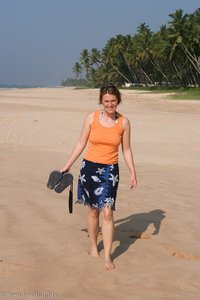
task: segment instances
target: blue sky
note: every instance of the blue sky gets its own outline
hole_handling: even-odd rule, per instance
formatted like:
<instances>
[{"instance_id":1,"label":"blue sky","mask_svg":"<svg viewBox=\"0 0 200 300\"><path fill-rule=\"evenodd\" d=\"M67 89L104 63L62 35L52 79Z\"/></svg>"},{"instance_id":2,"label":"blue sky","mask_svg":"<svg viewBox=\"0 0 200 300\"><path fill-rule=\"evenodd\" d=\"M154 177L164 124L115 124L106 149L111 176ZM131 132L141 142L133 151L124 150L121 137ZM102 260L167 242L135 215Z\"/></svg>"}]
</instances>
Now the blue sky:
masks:
<instances>
[{"instance_id":1,"label":"blue sky","mask_svg":"<svg viewBox=\"0 0 200 300\"><path fill-rule=\"evenodd\" d=\"M0 84L37 85L59 85L63 77L69 76L73 77L72 68L79 59L81 51L85 48L90 49L95 48L102 49L110 38L118 34L129 34L133 35L136 31L139 24L145 22L154 31L159 30L160 26L167 23L170 19L168 15L178 9L183 9L184 13L193 13L200 5L199 0L107 0L0 0Z\"/></svg>"}]
</instances>

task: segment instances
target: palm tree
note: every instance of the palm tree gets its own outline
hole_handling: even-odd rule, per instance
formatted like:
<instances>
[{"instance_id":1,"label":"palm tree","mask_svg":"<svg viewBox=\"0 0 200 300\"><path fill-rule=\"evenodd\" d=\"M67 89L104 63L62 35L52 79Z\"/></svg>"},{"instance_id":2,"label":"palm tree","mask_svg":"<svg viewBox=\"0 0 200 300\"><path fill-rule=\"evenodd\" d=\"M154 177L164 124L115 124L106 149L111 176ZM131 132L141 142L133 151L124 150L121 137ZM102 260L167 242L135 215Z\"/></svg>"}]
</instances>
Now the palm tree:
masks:
<instances>
[{"instance_id":1,"label":"palm tree","mask_svg":"<svg viewBox=\"0 0 200 300\"><path fill-rule=\"evenodd\" d=\"M130 79L130 73L127 68L127 62L125 58L126 45L125 38L121 35L119 35L114 38L111 38L103 49L102 52L102 59L103 63L107 66L107 71L108 71L112 72L112 76L115 77L115 81L117 79L118 82L123 83L125 79L125 81L131 82Z\"/></svg>"},{"instance_id":2,"label":"palm tree","mask_svg":"<svg viewBox=\"0 0 200 300\"><path fill-rule=\"evenodd\" d=\"M80 63L83 69L85 69L86 74L86 78L89 78L89 71L91 67L90 60L90 55L88 49L83 49L80 55Z\"/></svg>"},{"instance_id":3,"label":"palm tree","mask_svg":"<svg viewBox=\"0 0 200 300\"><path fill-rule=\"evenodd\" d=\"M194 22L194 15L183 14L183 10L180 9L175 11L175 13L169 15L171 18L169 30L169 39L172 45L170 57L170 60L174 59L177 70L179 66L179 73L184 84L188 86L189 80L189 75L192 71L192 75L195 79L195 75L193 69L200 75L200 69L194 48L199 49L200 42L197 37L200 36L198 23ZM193 28L195 25L197 26L194 35L193 32ZM197 19L199 19L198 12L197 14Z\"/></svg>"},{"instance_id":4,"label":"palm tree","mask_svg":"<svg viewBox=\"0 0 200 300\"><path fill-rule=\"evenodd\" d=\"M80 63L76 62L73 68L73 72L75 73L76 78L77 78L81 75L82 71L82 65L81 67Z\"/></svg>"},{"instance_id":5,"label":"palm tree","mask_svg":"<svg viewBox=\"0 0 200 300\"><path fill-rule=\"evenodd\" d=\"M140 76L143 82L144 83L148 83L153 84L152 80L148 74L152 74L153 72L152 66L150 61L151 49L151 39L152 33L148 26L144 23L143 23L138 26L137 32L134 37L134 46L133 51L135 54L135 64L140 73Z\"/></svg>"},{"instance_id":6,"label":"palm tree","mask_svg":"<svg viewBox=\"0 0 200 300\"><path fill-rule=\"evenodd\" d=\"M85 78L88 83L88 84L93 86L93 83L91 78L90 77L92 76L93 70L92 72L92 67L90 59L90 54L88 49L83 49L80 55L80 65L81 65L83 70L85 70Z\"/></svg>"},{"instance_id":7,"label":"palm tree","mask_svg":"<svg viewBox=\"0 0 200 300\"><path fill-rule=\"evenodd\" d=\"M96 66L96 68L101 61L101 52L96 48L92 48L90 56L90 62L92 66Z\"/></svg>"}]
</instances>

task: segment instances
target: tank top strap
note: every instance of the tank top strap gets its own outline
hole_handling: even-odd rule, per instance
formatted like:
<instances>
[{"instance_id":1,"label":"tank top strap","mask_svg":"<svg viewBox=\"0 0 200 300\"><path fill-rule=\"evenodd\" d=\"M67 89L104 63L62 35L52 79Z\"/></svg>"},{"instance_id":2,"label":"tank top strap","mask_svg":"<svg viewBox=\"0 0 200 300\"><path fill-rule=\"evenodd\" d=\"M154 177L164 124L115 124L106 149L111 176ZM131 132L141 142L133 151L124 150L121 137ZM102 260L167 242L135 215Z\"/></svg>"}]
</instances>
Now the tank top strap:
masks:
<instances>
[{"instance_id":1,"label":"tank top strap","mask_svg":"<svg viewBox=\"0 0 200 300\"><path fill-rule=\"evenodd\" d=\"M99 121L100 110L96 110L94 113L94 116L93 123L98 123Z\"/></svg>"},{"instance_id":2,"label":"tank top strap","mask_svg":"<svg viewBox=\"0 0 200 300\"><path fill-rule=\"evenodd\" d=\"M116 113L118 114L118 120L117 127L123 128L122 127L122 121L123 117L120 113Z\"/></svg>"}]
</instances>

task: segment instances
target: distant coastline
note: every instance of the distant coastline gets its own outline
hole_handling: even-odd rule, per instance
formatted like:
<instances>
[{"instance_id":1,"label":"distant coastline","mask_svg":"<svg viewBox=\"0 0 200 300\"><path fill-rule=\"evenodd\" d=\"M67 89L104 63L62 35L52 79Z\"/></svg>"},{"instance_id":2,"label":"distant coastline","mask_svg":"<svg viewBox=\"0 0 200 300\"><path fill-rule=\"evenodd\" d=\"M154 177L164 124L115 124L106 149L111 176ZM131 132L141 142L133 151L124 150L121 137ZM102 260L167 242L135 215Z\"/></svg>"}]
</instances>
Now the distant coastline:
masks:
<instances>
[{"instance_id":1,"label":"distant coastline","mask_svg":"<svg viewBox=\"0 0 200 300\"><path fill-rule=\"evenodd\" d=\"M23 85L7 84L0 84L0 90L5 89L22 89L37 88L44 88L57 87L61 87L59 86L49 86L37 85L39 86L33 85Z\"/></svg>"}]
</instances>

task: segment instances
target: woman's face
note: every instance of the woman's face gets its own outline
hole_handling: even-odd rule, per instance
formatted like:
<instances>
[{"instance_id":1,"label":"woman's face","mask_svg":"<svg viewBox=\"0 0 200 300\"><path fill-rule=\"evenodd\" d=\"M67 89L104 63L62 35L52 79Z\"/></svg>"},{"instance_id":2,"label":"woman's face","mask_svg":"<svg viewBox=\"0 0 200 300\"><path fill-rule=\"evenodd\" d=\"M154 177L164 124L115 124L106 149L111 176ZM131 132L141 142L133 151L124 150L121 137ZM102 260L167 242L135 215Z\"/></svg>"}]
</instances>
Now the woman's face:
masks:
<instances>
[{"instance_id":1,"label":"woman's face","mask_svg":"<svg viewBox=\"0 0 200 300\"><path fill-rule=\"evenodd\" d=\"M104 96L103 94L102 100L102 104L104 108L105 111L110 114L115 112L117 108L118 102L116 95L109 94L105 94Z\"/></svg>"}]
</instances>

